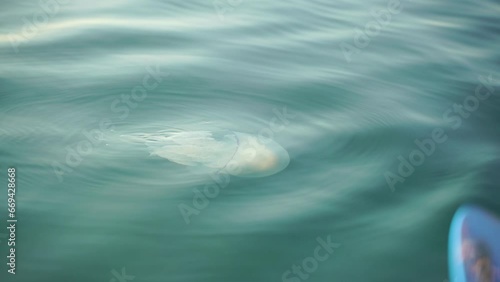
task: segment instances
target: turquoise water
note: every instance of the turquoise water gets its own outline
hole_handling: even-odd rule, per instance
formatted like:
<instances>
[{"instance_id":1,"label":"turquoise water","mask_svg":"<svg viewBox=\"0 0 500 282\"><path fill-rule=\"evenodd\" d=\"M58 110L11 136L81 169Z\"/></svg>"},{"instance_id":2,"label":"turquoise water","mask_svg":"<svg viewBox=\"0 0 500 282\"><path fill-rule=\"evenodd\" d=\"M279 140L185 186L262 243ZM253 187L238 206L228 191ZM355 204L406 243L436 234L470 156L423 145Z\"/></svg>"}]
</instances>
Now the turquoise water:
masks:
<instances>
[{"instance_id":1,"label":"turquoise water","mask_svg":"<svg viewBox=\"0 0 500 282\"><path fill-rule=\"evenodd\" d=\"M0 169L17 168L17 226L16 275L7 274L7 242L1 237L0 281L121 281L213 281L350 281L442 281L447 279L447 233L453 212L463 203L476 203L500 214L500 191L498 185L499 156L500 62L500 6L498 1L401 1L399 6L389 1L216 1L74 1L61 2L5 1L0 14ZM145 145L122 137L164 130L224 132L237 131L272 139L288 151L290 163L282 172L262 178L242 178L177 164L152 154ZM337 245L328 258L301 274L285 273L314 255L319 238L329 238ZM399 174L398 169L418 147L414 141L431 139L427 155L413 153L415 163L423 155L423 163ZM223 183L218 194L194 206L193 200L205 186ZM7 218L6 187L0 201L0 220ZM188 205L197 212L186 218L180 211ZM375 23L371 10L384 11ZM468 110L452 108L467 101Z\"/></svg>"}]
</instances>

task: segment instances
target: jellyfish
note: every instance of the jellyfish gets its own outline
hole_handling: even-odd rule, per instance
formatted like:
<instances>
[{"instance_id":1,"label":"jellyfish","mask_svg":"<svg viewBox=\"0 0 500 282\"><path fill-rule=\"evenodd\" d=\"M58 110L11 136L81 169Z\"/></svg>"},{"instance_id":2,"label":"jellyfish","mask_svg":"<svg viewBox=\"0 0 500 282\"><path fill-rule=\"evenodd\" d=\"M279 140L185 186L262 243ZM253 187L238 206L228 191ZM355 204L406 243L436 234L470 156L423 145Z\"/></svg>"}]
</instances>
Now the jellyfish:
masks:
<instances>
[{"instance_id":1,"label":"jellyfish","mask_svg":"<svg viewBox=\"0 0 500 282\"><path fill-rule=\"evenodd\" d=\"M250 134L232 131L213 132L209 131L175 131L169 130L152 133L143 133L124 136L130 140L143 143L149 148L151 154L181 165L195 167L200 167L218 171L224 171L234 176L247 177L264 177L278 173L287 167L290 160L287 151L275 141L270 139L263 140Z\"/></svg>"}]
</instances>

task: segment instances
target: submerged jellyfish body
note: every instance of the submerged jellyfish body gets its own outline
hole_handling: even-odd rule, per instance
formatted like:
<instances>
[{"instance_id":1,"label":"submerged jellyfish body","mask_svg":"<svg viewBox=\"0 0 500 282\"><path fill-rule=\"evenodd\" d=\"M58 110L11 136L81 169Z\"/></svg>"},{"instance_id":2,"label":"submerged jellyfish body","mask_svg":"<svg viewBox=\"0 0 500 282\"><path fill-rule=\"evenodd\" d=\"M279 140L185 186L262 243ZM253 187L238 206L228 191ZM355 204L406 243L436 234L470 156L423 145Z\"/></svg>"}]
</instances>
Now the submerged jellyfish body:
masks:
<instances>
[{"instance_id":1,"label":"submerged jellyfish body","mask_svg":"<svg viewBox=\"0 0 500 282\"><path fill-rule=\"evenodd\" d=\"M273 140L264 140L264 143L256 136L239 132L228 131L220 132L198 131L165 131L152 134L134 134L133 138L136 141L144 142L149 148L152 154L182 165L207 168L219 171L223 170L232 175L246 177L262 177L272 175L281 171L288 166L290 159L286 150Z\"/></svg>"}]
</instances>

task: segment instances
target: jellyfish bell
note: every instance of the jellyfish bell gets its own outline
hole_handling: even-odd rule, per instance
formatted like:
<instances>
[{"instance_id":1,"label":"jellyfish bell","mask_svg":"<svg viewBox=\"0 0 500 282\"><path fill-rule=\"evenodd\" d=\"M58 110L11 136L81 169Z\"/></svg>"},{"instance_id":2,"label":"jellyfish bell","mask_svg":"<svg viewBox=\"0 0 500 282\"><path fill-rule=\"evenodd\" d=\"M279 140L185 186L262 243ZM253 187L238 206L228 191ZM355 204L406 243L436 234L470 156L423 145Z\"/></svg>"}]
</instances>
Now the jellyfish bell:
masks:
<instances>
[{"instance_id":1,"label":"jellyfish bell","mask_svg":"<svg viewBox=\"0 0 500 282\"><path fill-rule=\"evenodd\" d=\"M204 172L208 169L217 172L225 172L234 176L247 177L264 177L278 173L288 166L290 159L286 150L272 139L261 140L256 136L244 133L231 131L214 132L206 131L164 131L151 134L142 133L130 135L126 137L129 141L145 143L153 154L175 163L191 167L197 171Z\"/></svg>"},{"instance_id":2,"label":"jellyfish bell","mask_svg":"<svg viewBox=\"0 0 500 282\"><path fill-rule=\"evenodd\" d=\"M246 133L234 132L238 142L238 147L232 158L225 167L225 170L232 175L244 177L263 177L275 174L281 171L287 167L290 161L289 156L286 150L273 140L269 139L265 140L261 140L257 137Z\"/></svg>"}]
</instances>

